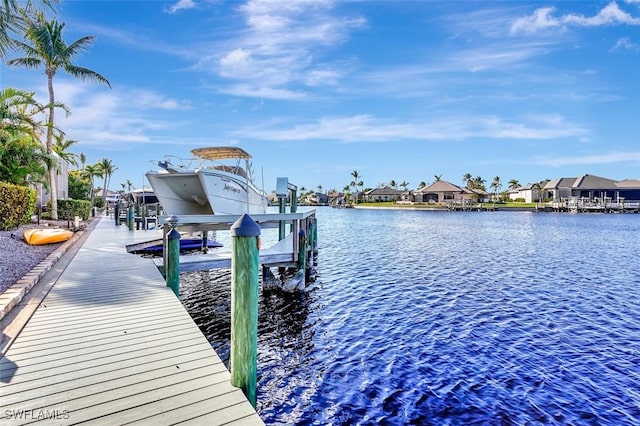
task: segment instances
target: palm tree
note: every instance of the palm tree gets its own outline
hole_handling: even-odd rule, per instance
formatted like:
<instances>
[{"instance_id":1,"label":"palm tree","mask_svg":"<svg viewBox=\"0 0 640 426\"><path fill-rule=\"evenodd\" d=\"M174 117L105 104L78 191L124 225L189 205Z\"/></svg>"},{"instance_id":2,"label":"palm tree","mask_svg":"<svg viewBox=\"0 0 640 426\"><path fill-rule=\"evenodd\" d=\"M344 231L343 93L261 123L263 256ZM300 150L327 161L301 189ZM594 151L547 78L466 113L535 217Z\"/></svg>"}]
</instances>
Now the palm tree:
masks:
<instances>
[{"instance_id":1,"label":"palm tree","mask_svg":"<svg viewBox=\"0 0 640 426\"><path fill-rule=\"evenodd\" d=\"M67 45L63 39L62 34L65 24L60 24L55 20L47 21L43 12L38 12L34 19L29 19L24 38L32 44L19 41L14 41L17 48L27 56L6 61L8 66L20 66L33 69L44 68L44 72L47 78L49 97L47 124L46 147L47 154L53 153L54 109L56 105L53 84L53 78L60 69L65 71L72 76L84 80L90 80L104 83L111 87L110 83L100 74L89 69L75 65L71 62L79 52L87 49L94 40L94 36L85 36ZM57 201L56 172L55 168L49 168L49 189L51 197L51 219L57 219Z\"/></svg>"},{"instance_id":2,"label":"palm tree","mask_svg":"<svg viewBox=\"0 0 640 426\"><path fill-rule=\"evenodd\" d=\"M508 184L509 186L507 187L511 190L514 190L520 187L521 186L517 179L511 179Z\"/></svg>"},{"instance_id":3,"label":"palm tree","mask_svg":"<svg viewBox=\"0 0 640 426\"><path fill-rule=\"evenodd\" d=\"M427 186L426 183L427 182L421 181L418 186L418 189L421 189Z\"/></svg>"},{"instance_id":4,"label":"palm tree","mask_svg":"<svg viewBox=\"0 0 640 426\"><path fill-rule=\"evenodd\" d=\"M468 189L471 189L473 186L473 179L471 173L465 173L463 177L463 181Z\"/></svg>"},{"instance_id":5,"label":"palm tree","mask_svg":"<svg viewBox=\"0 0 640 426\"><path fill-rule=\"evenodd\" d=\"M498 194L502 186L501 183L500 177L499 176L495 176L490 186L493 190L494 188L495 200L499 199L498 198Z\"/></svg>"},{"instance_id":6,"label":"palm tree","mask_svg":"<svg viewBox=\"0 0 640 426\"><path fill-rule=\"evenodd\" d=\"M82 153L80 153L79 156L79 160L82 166L82 170L83 169L85 168L86 160L86 154Z\"/></svg>"},{"instance_id":7,"label":"palm tree","mask_svg":"<svg viewBox=\"0 0 640 426\"><path fill-rule=\"evenodd\" d=\"M42 110L42 106L34 100L33 93L10 88L0 91L0 180L22 185L28 181L33 182L41 182L45 180L47 164L52 164L52 159L46 155L38 139L40 124L32 118Z\"/></svg>"},{"instance_id":8,"label":"palm tree","mask_svg":"<svg viewBox=\"0 0 640 426\"><path fill-rule=\"evenodd\" d=\"M536 192L538 196L536 202L542 204L542 185L538 182L535 183L531 185L531 189Z\"/></svg>"},{"instance_id":9,"label":"palm tree","mask_svg":"<svg viewBox=\"0 0 640 426\"><path fill-rule=\"evenodd\" d=\"M104 185L102 195L103 200L106 200L106 198L108 191L110 178L117 169L117 167L115 167L110 159L102 158L96 165L99 169L104 179Z\"/></svg>"},{"instance_id":10,"label":"palm tree","mask_svg":"<svg viewBox=\"0 0 640 426\"><path fill-rule=\"evenodd\" d=\"M486 180L479 176L476 176L473 180L472 186L473 184L473 189L477 189L479 190L486 191L486 187L485 186Z\"/></svg>"},{"instance_id":11,"label":"palm tree","mask_svg":"<svg viewBox=\"0 0 640 426\"><path fill-rule=\"evenodd\" d=\"M90 192L91 206L95 205L94 204L95 187L94 182L94 177L102 177L103 175L101 170L96 163L96 165L88 165L83 169L89 179L90 185Z\"/></svg>"},{"instance_id":12,"label":"palm tree","mask_svg":"<svg viewBox=\"0 0 640 426\"><path fill-rule=\"evenodd\" d=\"M407 190L408 185L409 187L409 183L405 181L404 181L398 185L401 186L406 193Z\"/></svg>"},{"instance_id":13,"label":"palm tree","mask_svg":"<svg viewBox=\"0 0 640 426\"><path fill-rule=\"evenodd\" d=\"M363 182L360 180L362 176L361 176L357 170L354 170L351 174L352 178L353 176L353 182L352 180L351 185L355 187L356 191L356 205L358 202L358 193L357 189L358 185L363 186Z\"/></svg>"},{"instance_id":14,"label":"palm tree","mask_svg":"<svg viewBox=\"0 0 640 426\"><path fill-rule=\"evenodd\" d=\"M64 138L64 133L59 132L54 136L55 140L55 143L53 147L53 151L63 160L72 165L78 167L78 155L67 151L69 148L78 142L77 140L67 139Z\"/></svg>"},{"instance_id":15,"label":"palm tree","mask_svg":"<svg viewBox=\"0 0 640 426\"><path fill-rule=\"evenodd\" d=\"M25 18L29 13L47 8L53 9L53 5L59 0L40 0L37 3L41 3L42 7L37 6L35 1L29 0L22 2L14 0L0 0L0 59L4 58L8 48L12 47L14 40L11 39L10 33L18 33L23 30L26 26Z\"/></svg>"},{"instance_id":16,"label":"palm tree","mask_svg":"<svg viewBox=\"0 0 640 426\"><path fill-rule=\"evenodd\" d=\"M435 181L433 182L439 182L441 180L442 174L438 175L434 175L434 177Z\"/></svg>"},{"instance_id":17,"label":"palm tree","mask_svg":"<svg viewBox=\"0 0 640 426\"><path fill-rule=\"evenodd\" d=\"M394 179L390 180L389 185L390 186L395 189L397 187L397 183Z\"/></svg>"}]
</instances>

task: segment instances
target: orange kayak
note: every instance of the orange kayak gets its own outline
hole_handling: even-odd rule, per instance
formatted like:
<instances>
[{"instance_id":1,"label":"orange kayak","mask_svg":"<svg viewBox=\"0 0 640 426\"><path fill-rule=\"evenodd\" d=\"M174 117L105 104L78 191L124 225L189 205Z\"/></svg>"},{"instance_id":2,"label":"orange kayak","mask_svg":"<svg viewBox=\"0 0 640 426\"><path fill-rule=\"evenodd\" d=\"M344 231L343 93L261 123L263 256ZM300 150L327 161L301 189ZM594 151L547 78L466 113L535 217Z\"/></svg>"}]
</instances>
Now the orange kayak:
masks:
<instances>
[{"instance_id":1,"label":"orange kayak","mask_svg":"<svg viewBox=\"0 0 640 426\"><path fill-rule=\"evenodd\" d=\"M44 229L34 228L32 229L28 229L24 231L23 237L26 242L31 245L40 245L63 242L69 240L73 236L73 232L65 229Z\"/></svg>"}]
</instances>

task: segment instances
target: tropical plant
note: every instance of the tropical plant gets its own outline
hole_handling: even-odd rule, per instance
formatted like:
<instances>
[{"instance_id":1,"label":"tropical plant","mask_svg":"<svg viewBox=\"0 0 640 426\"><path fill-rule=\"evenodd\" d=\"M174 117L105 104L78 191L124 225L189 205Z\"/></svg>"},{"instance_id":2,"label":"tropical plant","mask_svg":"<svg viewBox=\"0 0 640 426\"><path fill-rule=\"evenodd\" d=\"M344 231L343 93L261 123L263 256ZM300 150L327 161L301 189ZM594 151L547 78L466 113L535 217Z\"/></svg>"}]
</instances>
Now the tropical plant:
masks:
<instances>
[{"instance_id":1,"label":"tropical plant","mask_svg":"<svg viewBox=\"0 0 640 426\"><path fill-rule=\"evenodd\" d=\"M409 183L405 181L403 181L398 185L402 187L404 191L407 191L407 187L409 186Z\"/></svg>"},{"instance_id":2,"label":"tropical plant","mask_svg":"<svg viewBox=\"0 0 640 426\"><path fill-rule=\"evenodd\" d=\"M102 199L105 200L108 193L109 183L110 183L110 179L113 174L117 169L110 159L102 158L96 165L99 169L101 174L104 179L104 185L102 195Z\"/></svg>"},{"instance_id":3,"label":"tropical plant","mask_svg":"<svg viewBox=\"0 0 640 426\"><path fill-rule=\"evenodd\" d=\"M473 178L471 173L465 173L465 175L463 177L463 181L468 189L472 189L473 187Z\"/></svg>"},{"instance_id":4,"label":"tropical plant","mask_svg":"<svg viewBox=\"0 0 640 426\"><path fill-rule=\"evenodd\" d=\"M92 207L94 204L95 191L96 189L94 183L94 177L102 177L103 175L101 169L96 165L87 165L83 170L85 175L89 180L89 191L91 203Z\"/></svg>"},{"instance_id":5,"label":"tropical plant","mask_svg":"<svg viewBox=\"0 0 640 426\"><path fill-rule=\"evenodd\" d=\"M481 190L482 191L486 191L486 187L485 186L486 180L479 176L476 176L473 180L472 185L473 185L471 189Z\"/></svg>"},{"instance_id":6,"label":"tropical plant","mask_svg":"<svg viewBox=\"0 0 640 426\"><path fill-rule=\"evenodd\" d=\"M511 190L514 190L520 187L521 186L518 180L516 179L511 179L508 183L509 186L507 187Z\"/></svg>"},{"instance_id":7,"label":"tropical plant","mask_svg":"<svg viewBox=\"0 0 640 426\"><path fill-rule=\"evenodd\" d=\"M500 176L495 176L490 186L494 191L494 200L498 200L498 194L502 186Z\"/></svg>"},{"instance_id":8,"label":"tropical plant","mask_svg":"<svg viewBox=\"0 0 640 426\"><path fill-rule=\"evenodd\" d=\"M434 175L434 177L435 181L433 182L439 182L441 180L442 174L438 175Z\"/></svg>"},{"instance_id":9,"label":"tropical plant","mask_svg":"<svg viewBox=\"0 0 640 426\"><path fill-rule=\"evenodd\" d=\"M541 183L537 182L531 185L532 192L533 191L535 191L537 194L536 206L538 203L542 204L542 198L543 198L542 194L543 192Z\"/></svg>"},{"instance_id":10,"label":"tropical plant","mask_svg":"<svg viewBox=\"0 0 640 426\"><path fill-rule=\"evenodd\" d=\"M47 8L53 9L53 5L59 2L56 0L44 0L36 1L28 0L24 1L10 0L0 0L0 58L4 58L8 49L12 47L14 41L10 38L12 33L19 33L26 28L26 19L30 13Z\"/></svg>"},{"instance_id":11,"label":"tropical plant","mask_svg":"<svg viewBox=\"0 0 640 426\"><path fill-rule=\"evenodd\" d=\"M78 167L78 155L67 151L69 148L78 142L77 140L65 139L65 136L63 132L57 132L54 136L55 142L53 146L53 150L61 159L74 166Z\"/></svg>"},{"instance_id":12,"label":"tropical plant","mask_svg":"<svg viewBox=\"0 0 640 426\"><path fill-rule=\"evenodd\" d=\"M421 189L427 186L426 182L422 181L421 181L418 186L418 189Z\"/></svg>"},{"instance_id":13,"label":"tropical plant","mask_svg":"<svg viewBox=\"0 0 640 426\"><path fill-rule=\"evenodd\" d=\"M46 174L46 164L52 164L53 159L46 155L38 139L40 124L34 118L43 108L35 101L32 93L10 88L0 91L0 180L24 186L28 182L42 182Z\"/></svg>"},{"instance_id":14,"label":"tropical plant","mask_svg":"<svg viewBox=\"0 0 640 426\"><path fill-rule=\"evenodd\" d=\"M72 76L84 81L89 80L104 83L111 87L107 79L95 71L75 65L71 62L78 53L88 48L94 40L94 36L85 36L67 45L63 38L62 34L65 24L61 24L54 20L48 21L42 12L37 12L34 18L28 19L24 37L27 42L14 41L15 46L26 55L25 56L7 61L8 66L19 66L34 69L43 68L47 79L49 98L47 123L46 148L47 155L53 153L54 111L56 105L53 84L53 78L59 70L63 70ZM57 219L57 201L56 172L55 168L49 168L49 189L51 197L51 219Z\"/></svg>"},{"instance_id":15,"label":"tropical plant","mask_svg":"<svg viewBox=\"0 0 640 426\"><path fill-rule=\"evenodd\" d=\"M90 184L88 176L82 171L76 170L70 170L68 177L68 192L70 198L80 200L84 199L88 199L90 195Z\"/></svg>"},{"instance_id":16,"label":"tropical plant","mask_svg":"<svg viewBox=\"0 0 640 426\"><path fill-rule=\"evenodd\" d=\"M353 181L351 182L351 186L355 187L356 191L356 205L358 202L358 200L359 194L357 189L359 185L362 189L364 185L362 180L361 179L362 177L360 173L356 170L354 170L351 174L352 178L353 176Z\"/></svg>"}]
</instances>

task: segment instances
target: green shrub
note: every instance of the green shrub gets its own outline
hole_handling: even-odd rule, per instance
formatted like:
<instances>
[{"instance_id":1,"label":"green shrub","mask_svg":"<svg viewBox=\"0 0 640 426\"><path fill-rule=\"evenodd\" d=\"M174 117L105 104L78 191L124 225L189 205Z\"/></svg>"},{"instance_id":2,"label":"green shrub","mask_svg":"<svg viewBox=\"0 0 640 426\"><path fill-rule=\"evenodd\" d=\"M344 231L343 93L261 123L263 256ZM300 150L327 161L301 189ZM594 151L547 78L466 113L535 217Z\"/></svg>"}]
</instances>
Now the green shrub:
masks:
<instances>
[{"instance_id":1,"label":"green shrub","mask_svg":"<svg viewBox=\"0 0 640 426\"><path fill-rule=\"evenodd\" d=\"M91 202L88 200L60 199L58 199L58 213L60 219L72 219L76 216L81 217L84 221L88 220L90 214L91 208Z\"/></svg>"},{"instance_id":2,"label":"green shrub","mask_svg":"<svg viewBox=\"0 0 640 426\"><path fill-rule=\"evenodd\" d=\"M36 190L27 187L16 185L4 182L0 182L0 230L9 230L17 228L20 224L28 223L35 209L36 199Z\"/></svg>"},{"instance_id":3,"label":"green shrub","mask_svg":"<svg viewBox=\"0 0 640 426\"><path fill-rule=\"evenodd\" d=\"M94 199L94 206L98 208L103 208L105 205L105 200L99 197Z\"/></svg>"}]
</instances>

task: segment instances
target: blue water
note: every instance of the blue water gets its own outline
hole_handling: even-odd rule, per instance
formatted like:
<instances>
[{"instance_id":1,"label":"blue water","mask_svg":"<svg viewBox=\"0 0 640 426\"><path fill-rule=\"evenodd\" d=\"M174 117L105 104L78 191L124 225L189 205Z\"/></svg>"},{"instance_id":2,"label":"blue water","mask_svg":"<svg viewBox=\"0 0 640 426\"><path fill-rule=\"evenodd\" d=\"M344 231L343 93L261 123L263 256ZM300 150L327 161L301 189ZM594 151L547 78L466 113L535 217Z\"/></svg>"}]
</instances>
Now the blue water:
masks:
<instances>
[{"instance_id":1,"label":"blue water","mask_svg":"<svg viewBox=\"0 0 640 426\"><path fill-rule=\"evenodd\" d=\"M258 365L258 412L267 424L452 424L511 424L640 425L640 215L507 212L437 212L319 208L319 259L317 279L304 294L260 293ZM228 362L230 327L230 274L227 270L182 274L182 300L215 349Z\"/></svg>"}]
</instances>

